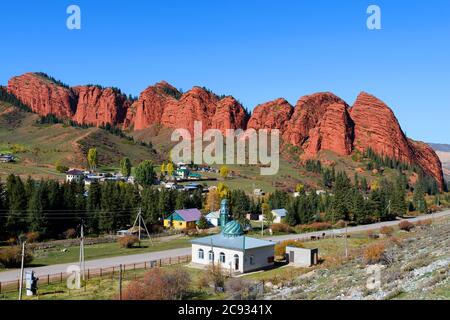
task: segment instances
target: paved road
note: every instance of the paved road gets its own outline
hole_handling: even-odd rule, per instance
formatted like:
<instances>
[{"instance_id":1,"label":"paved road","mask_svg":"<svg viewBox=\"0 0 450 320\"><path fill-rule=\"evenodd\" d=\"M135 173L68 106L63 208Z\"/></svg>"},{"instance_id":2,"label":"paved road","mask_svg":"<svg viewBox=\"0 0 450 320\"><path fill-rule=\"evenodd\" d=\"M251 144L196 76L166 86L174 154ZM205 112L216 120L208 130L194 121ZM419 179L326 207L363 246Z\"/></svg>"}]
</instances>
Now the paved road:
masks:
<instances>
[{"instance_id":1,"label":"paved road","mask_svg":"<svg viewBox=\"0 0 450 320\"><path fill-rule=\"evenodd\" d=\"M108 268L122 264L135 264L156 260L188 255L192 252L190 248L179 248L170 250L148 253L116 257L86 261L86 269ZM310 239L313 236L320 236L324 233L327 235L337 235L345 233L345 229L335 229L323 231L301 234L297 234L278 236L267 237L263 239L279 242L278 241L297 239L302 240ZM67 267L77 263L63 264L32 268L38 277L50 274L66 273ZM358 226L348 228L348 232L351 233L378 229L383 226L393 226L398 224L398 221L391 221ZM9 270L11 271L0 272L0 282L14 281L19 278L19 270ZM415 222L432 218L438 218L450 216L450 210L410 219L408 221Z\"/></svg>"}]
</instances>

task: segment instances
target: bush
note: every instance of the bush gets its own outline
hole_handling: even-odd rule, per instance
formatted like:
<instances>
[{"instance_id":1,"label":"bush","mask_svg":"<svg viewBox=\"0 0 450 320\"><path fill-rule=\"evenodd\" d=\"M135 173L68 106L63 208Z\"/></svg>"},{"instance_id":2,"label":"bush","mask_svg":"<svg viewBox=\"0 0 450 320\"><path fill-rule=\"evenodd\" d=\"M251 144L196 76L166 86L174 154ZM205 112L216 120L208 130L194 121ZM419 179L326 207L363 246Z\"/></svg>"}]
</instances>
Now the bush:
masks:
<instances>
[{"instance_id":1,"label":"bush","mask_svg":"<svg viewBox=\"0 0 450 320\"><path fill-rule=\"evenodd\" d=\"M275 245L275 255L276 257L280 257L284 259L286 252L286 247L289 246L297 247L302 248L304 247L302 243L298 241L294 240L286 240L280 242Z\"/></svg>"},{"instance_id":2,"label":"bush","mask_svg":"<svg viewBox=\"0 0 450 320\"><path fill-rule=\"evenodd\" d=\"M70 229L66 230L63 234L66 239L75 239L77 237L77 233L76 230L72 228L73 229Z\"/></svg>"},{"instance_id":3,"label":"bush","mask_svg":"<svg viewBox=\"0 0 450 320\"><path fill-rule=\"evenodd\" d=\"M410 222L405 220L406 221L401 221L398 226L400 230L403 230L408 232L412 230L415 227L413 223Z\"/></svg>"},{"instance_id":4,"label":"bush","mask_svg":"<svg viewBox=\"0 0 450 320\"><path fill-rule=\"evenodd\" d=\"M55 167L58 172L63 173L67 173L65 172L69 171L69 167L68 167L64 165L62 165L60 161L58 161L55 163Z\"/></svg>"},{"instance_id":5,"label":"bush","mask_svg":"<svg viewBox=\"0 0 450 320\"><path fill-rule=\"evenodd\" d=\"M139 239L135 236L126 236L119 238L118 242L121 247L124 248L132 248L135 244L139 243Z\"/></svg>"},{"instance_id":6,"label":"bush","mask_svg":"<svg viewBox=\"0 0 450 320\"><path fill-rule=\"evenodd\" d=\"M39 240L40 236L40 233L38 232L27 232L29 233L25 234L26 241L29 243L33 243Z\"/></svg>"},{"instance_id":7,"label":"bush","mask_svg":"<svg viewBox=\"0 0 450 320\"><path fill-rule=\"evenodd\" d=\"M6 248L0 250L0 264L4 266L6 268L19 268L21 265L21 259L22 249L19 245L14 247L10 247ZM29 264L32 260L33 259L32 255L30 251L26 250L25 252L24 259L24 263L25 265Z\"/></svg>"},{"instance_id":8,"label":"bush","mask_svg":"<svg viewBox=\"0 0 450 320\"><path fill-rule=\"evenodd\" d=\"M364 255L364 259L367 264L375 264L379 263L384 262L385 258L385 245L382 243L375 243L365 248L363 255Z\"/></svg>"},{"instance_id":9,"label":"bush","mask_svg":"<svg viewBox=\"0 0 450 320\"><path fill-rule=\"evenodd\" d=\"M230 299L237 300L242 300L249 299L251 294L250 291L251 281L247 279L245 279L238 277L240 278L231 278L226 281L225 286L225 291L227 295Z\"/></svg>"},{"instance_id":10,"label":"bush","mask_svg":"<svg viewBox=\"0 0 450 320\"><path fill-rule=\"evenodd\" d=\"M271 229L273 233L294 233L294 229L290 226L288 224L282 223L271 224L270 229Z\"/></svg>"},{"instance_id":11,"label":"bush","mask_svg":"<svg viewBox=\"0 0 450 320\"><path fill-rule=\"evenodd\" d=\"M125 289L122 296L123 300L173 300L182 299L186 297L189 290L189 286L191 281L190 276L185 270L179 269L173 269L167 270L156 268L145 274L144 279L132 281Z\"/></svg>"},{"instance_id":12,"label":"bush","mask_svg":"<svg viewBox=\"0 0 450 320\"><path fill-rule=\"evenodd\" d=\"M390 236L394 233L394 229L391 227L387 226L384 226L380 229L380 233L385 235Z\"/></svg>"},{"instance_id":13,"label":"bush","mask_svg":"<svg viewBox=\"0 0 450 320\"><path fill-rule=\"evenodd\" d=\"M309 232L320 231L325 230L332 229L333 226L330 223L326 222L314 222L314 223L302 225L297 226L296 228L297 232L302 233Z\"/></svg>"},{"instance_id":14,"label":"bush","mask_svg":"<svg viewBox=\"0 0 450 320\"><path fill-rule=\"evenodd\" d=\"M344 220L340 220L334 224L333 227L337 229L340 229L345 228L346 224Z\"/></svg>"},{"instance_id":15,"label":"bush","mask_svg":"<svg viewBox=\"0 0 450 320\"><path fill-rule=\"evenodd\" d=\"M417 222L416 225L416 226L421 227L428 227L432 225L432 220L430 219L425 219L427 220L422 220Z\"/></svg>"},{"instance_id":16,"label":"bush","mask_svg":"<svg viewBox=\"0 0 450 320\"><path fill-rule=\"evenodd\" d=\"M12 246L17 245L18 241L16 238L12 237L11 237L5 242L9 245Z\"/></svg>"}]
</instances>

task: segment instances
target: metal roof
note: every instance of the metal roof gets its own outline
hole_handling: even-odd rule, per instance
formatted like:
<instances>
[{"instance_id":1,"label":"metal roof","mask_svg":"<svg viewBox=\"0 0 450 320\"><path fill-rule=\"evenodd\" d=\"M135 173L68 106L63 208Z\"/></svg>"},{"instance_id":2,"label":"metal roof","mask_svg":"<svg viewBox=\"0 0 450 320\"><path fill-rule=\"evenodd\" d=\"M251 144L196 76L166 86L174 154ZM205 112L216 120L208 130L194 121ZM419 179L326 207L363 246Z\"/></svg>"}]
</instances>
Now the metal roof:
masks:
<instances>
[{"instance_id":1,"label":"metal roof","mask_svg":"<svg viewBox=\"0 0 450 320\"><path fill-rule=\"evenodd\" d=\"M188 222L192 221L196 221L200 219L202 215L200 211L198 209L194 208L195 209L189 209L177 210L176 209L174 213L178 214L184 221Z\"/></svg>"},{"instance_id":2,"label":"metal roof","mask_svg":"<svg viewBox=\"0 0 450 320\"><path fill-rule=\"evenodd\" d=\"M287 214L288 213L286 209L275 209L271 211L275 213L280 217L285 217Z\"/></svg>"},{"instance_id":3,"label":"metal roof","mask_svg":"<svg viewBox=\"0 0 450 320\"><path fill-rule=\"evenodd\" d=\"M192 240L191 243L194 244L217 247L228 249L238 250L242 251L245 243L245 249L252 249L271 246L275 246L275 242L253 238L248 236L228 237L221 234L216 235Z\"/></svg>"}]
</instances>

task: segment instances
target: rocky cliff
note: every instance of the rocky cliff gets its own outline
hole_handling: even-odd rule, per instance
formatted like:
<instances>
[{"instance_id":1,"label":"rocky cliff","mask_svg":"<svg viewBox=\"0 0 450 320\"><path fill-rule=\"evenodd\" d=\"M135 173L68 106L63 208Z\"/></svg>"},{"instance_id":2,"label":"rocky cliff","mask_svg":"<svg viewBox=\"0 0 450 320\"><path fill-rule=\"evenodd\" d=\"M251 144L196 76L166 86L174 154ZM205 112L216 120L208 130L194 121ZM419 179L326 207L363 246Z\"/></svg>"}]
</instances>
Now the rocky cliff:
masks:
<instances>
[{"instance_id":1,"label":"rocky cliff","mask_svg":"<svg viewBox=\"0 0 450 320\"><path fill-rule=\"evenodd\" d=\"M350 155L355 149L362 151L370 148L378 154L395 158L407 163L419 165L425 172L433 176L443 187L443 176L441 163L435 152L425 144L408 139L403 132L392 110L382 101L367 93L361 93L351 109L342 99L331 93L318 93L301 97L294 108L283 98L259 105L254 110L250 118L241 104L232 96L220 97L205 88L195 87L184 94L166 82L161 82L149 87L142 92L137 101L130 101L116 89L90 86L69 87L44 74L28 73L21 76L12 78L8 84L8 91L17 96L19 100L31 107L33 111L41 115L54 114L61 118L70 119L82 124L99 125L109 123L129 130L140 131L155 125L168 128L183 128L193 131L195 121L202 121L203 130L218 129L225 133L227 129L279 129L284 142L301 148L304 152L303 158L314 158L321 150L328 150L342 156Z\"/></svg>"}]
</instances>

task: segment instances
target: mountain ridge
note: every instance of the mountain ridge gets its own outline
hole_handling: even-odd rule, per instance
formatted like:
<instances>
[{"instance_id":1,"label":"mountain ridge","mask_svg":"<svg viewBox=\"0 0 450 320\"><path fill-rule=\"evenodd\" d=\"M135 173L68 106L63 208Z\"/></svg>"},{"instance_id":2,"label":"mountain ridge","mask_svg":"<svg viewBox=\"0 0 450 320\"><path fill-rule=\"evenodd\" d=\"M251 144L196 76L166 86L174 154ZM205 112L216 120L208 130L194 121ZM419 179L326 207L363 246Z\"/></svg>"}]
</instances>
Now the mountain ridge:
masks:
<instances>
[{"instance_id":1,"label":"mountain ridge","mask_svg":"<svg viewBox=\"0 0 450 320\"><path fill-rule=\"evenodd\" d=\"M145 89L135 101L128 98L118 90L96 86L82 86L70 87L42 73L27 73L9 80L7 90L41 116L52 114L60 118L73 120L78 123L99 126L107 123L134 132L156 125L172 129L183 128L193 131L194 121L201 121L204 129L218 129L225 133L225 129L280 129L283 142L301 148L303 160L313 158L322 150L332 151L341 156L348 156L355 152L363 152L371 149L378 154L410 164L418 165L426 174L435 178L441 188L445 188L441 161L431 147L424 143L407 138L392 110L382 100L362 91L351 107L342 99L330 92L322 92L300 97L295 107L282 98L257 106L252 114L248 114L238 100L231 96L219 96L205 88L196 86L183 94L164 80Z\"/></svg>"}]
</instances>

